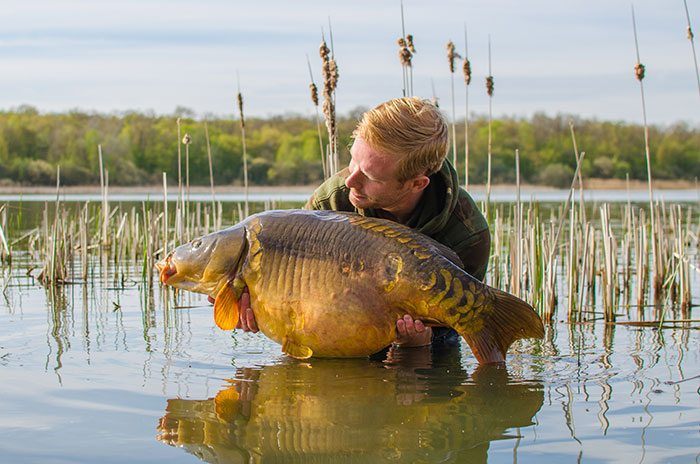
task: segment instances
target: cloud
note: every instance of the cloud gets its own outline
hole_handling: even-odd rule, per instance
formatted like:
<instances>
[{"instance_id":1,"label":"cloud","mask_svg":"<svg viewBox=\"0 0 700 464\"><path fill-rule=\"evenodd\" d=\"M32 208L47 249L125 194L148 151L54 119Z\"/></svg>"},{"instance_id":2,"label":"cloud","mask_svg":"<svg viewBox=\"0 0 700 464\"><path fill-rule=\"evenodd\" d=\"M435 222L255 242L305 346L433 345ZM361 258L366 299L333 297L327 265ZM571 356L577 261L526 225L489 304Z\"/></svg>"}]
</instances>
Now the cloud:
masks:
<instances>
[{"instance_id":1,"label":"cloud","mask_svg":"<svg viewBox=\"0 0 700 464\"><path fill-rule=\"evenodd\" d=\"M401 74L395 40L402 34L398 1L321 2L316 0L251 2L209 1L9 1L3 10L4 22L0 35L1 109L26 103L52 112L78 107L103 111L150 108L165 113L182 104L203 113L229 114L238 72L251 116L309 111L306 54L310 55L317 82L320 76L317 52L322 27L328 38L328 16L332 20L334 45L340 69L338 107L341 112L401 95ZM465 21L469 32L469 53L475 77L470 92L476 112L487 107L482 81L488 70L488 39L492 46L492 70L496 80L495 114L531 114L537 111L585 113L601 117L637 121L639 117L638 85L632 73L635 57L629 5L599 0L562 2L539 0L524 2L512 0L466 2L447 0L431 2L404 0L406 32L414 34L418 51L414 60L415 89L424 97L432 94L431 80L444 104L449 101L450 82L444 47L450 37L463 54ZM680 119L700 123L700 113L688 102L698 98L683 9L648 0L636 2L642 60L648 69L647 88L650 121L668 123ZM458 102L464 98L461 77L457 76Z\"/></svg>"}]
</instances>

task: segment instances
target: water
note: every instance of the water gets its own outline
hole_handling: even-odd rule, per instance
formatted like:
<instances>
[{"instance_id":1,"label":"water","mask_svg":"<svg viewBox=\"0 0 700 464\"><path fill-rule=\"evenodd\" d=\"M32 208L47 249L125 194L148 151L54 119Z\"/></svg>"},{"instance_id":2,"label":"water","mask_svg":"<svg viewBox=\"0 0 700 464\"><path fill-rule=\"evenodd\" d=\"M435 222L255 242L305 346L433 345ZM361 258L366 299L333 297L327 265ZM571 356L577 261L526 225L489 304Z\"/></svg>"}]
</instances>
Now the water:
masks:
<instances>
[{"instance_id":1,"label":"water","mask_svg":"<svg viewBox=\"0 0 700 464\"><path fill-rule=\"evenodd\" d=\"M623 190L618 189L604 190L584 190L584 201L589 202L648 202L649 196L647 189ZM257 191L249 194L249 202L263 202L267 201L305 203L311 195L313 188L303 192L295 191L288 192L279 190ZM569 190L532 186L528 186L521 189L521 199L525 202L533 201L544 202L564 202L569 195ZM700 202L700 189L654 189L654 200L668 202ZM143 193L110 193L109 197L111 201L122 202L162 201L164 193L155 190L149 194ZM0 194L0 202L22 201L27 202L52 202L56 200L56 194ZM497 187L491 192L490 201L497 203L508 203L516 201L516 188ZM59 197L61 201L76 202L98 202L102 199L99 193L61 193ZM224 202L243 202L246 194L238 192L236 193L216 193L216 200ZM476 201L485 201L486 195L484 187L470 188L470 193ZM194 202L210 202L212 197L207 193L191 193L190 200ZM177 189L168 192L168 201L177 201ZM571 201L577 202L580 198L577 190Z\"/></svg>"},{"instance_id":2,"label":"water","mask_svg":"<svg viewBox=\"0 0 700 464\"><path fill-rule=\"evenodd\" d=\"M249 462L696 462L700 461L700 341L697 322L666 324L660 328L605 324L602 320L578 324L556 320L542 340L519 341L511 348L505 367L478 366L466 345L438 350L412 349L394 350L378 359L296 361L281 354L280 347L260 334L223 332L214 325L211 307L201 295L185 294L176 300L157 286L151 291L141 283L139 268L119 286L97 274L92 282L45 290L28 273L37 263L27 253L17 253L13 267L2 267L0 311L0 463ZM700 304L698 273L694 273L694 305ZM698 308L691 308L688 319L698 321Z\"/></svg>"}]
</instances>

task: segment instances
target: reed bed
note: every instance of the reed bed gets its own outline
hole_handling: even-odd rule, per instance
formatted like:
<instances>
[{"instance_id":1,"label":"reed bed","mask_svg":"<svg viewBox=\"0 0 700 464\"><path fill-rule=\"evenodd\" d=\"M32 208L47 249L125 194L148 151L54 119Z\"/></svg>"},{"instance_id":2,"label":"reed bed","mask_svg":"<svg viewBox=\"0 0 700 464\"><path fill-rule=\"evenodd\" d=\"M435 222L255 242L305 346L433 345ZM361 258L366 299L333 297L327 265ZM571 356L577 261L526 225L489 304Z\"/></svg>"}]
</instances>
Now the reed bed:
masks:
<instances>
[{"instance_id":1,"label":"reed bed","mask_svg":"<svg viewBox=\"0 0 700 464\"><path fill-rule=\"evenodd\" d=\"M533 304L546 322L561 319L578 322L600 319L610 323L637 321L667 324L690 319L694 274L698 273L700 217L697 205L654 203L657 233L651 234L650 215L643 204L600 204L590 210L584 221L580 209L567 203L557 205L521 201L519 197L514 204L494 204L492 226L493 246L487 283L520 296ZM139 205L126 206L109 200L106 187L102 201L67 206L62 202L57 188L56 201L44 204L39 226L26 231L8 221L8 205L0 205L0 248L4 266L11 266L12 254L29 253L29 261L43 264L30 273L43 285L48 287L101 280L117 288L137 283L149 288L159 285L154 264L180 243L178 226L183 236L194 237L214 231L243 219L247 215L243 204L236 204L224 218L222 202L212 201L187 202L172 215L167 202L144 201ZM657 242L660 259L664 260L662 282L659 288L653 287L650 260L652 242ZM164 192L167 196L167 178L164 174ZM275 204L264 204L263 209L276 208ZM515 163L517 170L519 155L516 151ZM575 190L572 184L570 199Z\"/></svg>"},{"instance_id":2,"label":"reed bed","mask_svg":"<svg viewBox=\"0 0 700 464\"><path fill-rule=\"evenodd\" d=\"M658 214L658 233L650 237L651 224L649 216L641 205L600 205L591 221L583 222L576 208L552 208L548 220L537 210L545 205L531 203L521 214L518 204L495 208L492 226L493 252L488 280L490 284L519 295L532 302L546 321L565 317L557 311L566 311L566 318L571 322L599 319L614 323L621 314L630 319L643 320L648 316L646 308L653 308L653 320L665 320L668 309L672 311L675 319L687 319L692 301L692 272L700 272L692 264L698 260L698 240L697 207L690 205L672 205L654 204ZM651 241L656 241L663 252L660 256L666 263L661 287L654 288L649 270ZM557 227L563 216L568 214L567 239L558 238Z\"/></svg>"}]
</instances>

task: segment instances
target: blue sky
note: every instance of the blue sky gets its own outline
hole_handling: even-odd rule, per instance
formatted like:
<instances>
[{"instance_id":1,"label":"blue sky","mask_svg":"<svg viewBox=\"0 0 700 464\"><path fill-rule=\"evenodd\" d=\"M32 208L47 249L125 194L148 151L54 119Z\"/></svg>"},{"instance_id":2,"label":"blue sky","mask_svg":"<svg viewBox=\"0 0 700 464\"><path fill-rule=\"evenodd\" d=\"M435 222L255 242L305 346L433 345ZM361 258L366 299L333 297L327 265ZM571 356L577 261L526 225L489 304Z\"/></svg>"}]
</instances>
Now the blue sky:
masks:
<instances>
[{"instance_id":1,"label":"blue sky","mask_svg":"<svg viewBox=\"0 0 700 464\"><path fill-rule=\"evenodd\" d=\"M340 113L362 106L368 107L401 94L401 69L397 56L396 39L401 35L400 0L360 0L341 2L308 0L243 2L216 0L184 1L108 0L76 1L4 0L2 9L3 25L0 29L0 110L29 103L42 111L93 110L105 112L135 110L171 113L178 106L186 106L199 114L233 115L238 71L248 114L262 116L286 113L314 114L308 95L307 53L311 59L316 81L321 75L317 51L322 27L326 29L331 16L335 52L341 72L336 104ZM607 120L641 121L639 86L634 77L635 54L629 1L611 0L517 0L433 1L404 0L406 32L415 35L414 93L430 98L433 83L443 109L450 113L450 77L444 50L447 40L454 40L460 53L464 53L464 25L466 21L474 77L470 90L470 110L483 115L489 110L484 85L489 34L492 42L492 68L497 88L492 106L495 115L528 116L536 112L577 114ZM647 69L645 84L648 117L651 123L668 124L679 121L700 125L700 102L690 44L685 34L686 18L682 0L635 0L641 58ZM687 0L696 36L700 36L700 0ZM464 115L464 87L460 74L456 74L457 118Z\"/></svg>"}]
</instances>

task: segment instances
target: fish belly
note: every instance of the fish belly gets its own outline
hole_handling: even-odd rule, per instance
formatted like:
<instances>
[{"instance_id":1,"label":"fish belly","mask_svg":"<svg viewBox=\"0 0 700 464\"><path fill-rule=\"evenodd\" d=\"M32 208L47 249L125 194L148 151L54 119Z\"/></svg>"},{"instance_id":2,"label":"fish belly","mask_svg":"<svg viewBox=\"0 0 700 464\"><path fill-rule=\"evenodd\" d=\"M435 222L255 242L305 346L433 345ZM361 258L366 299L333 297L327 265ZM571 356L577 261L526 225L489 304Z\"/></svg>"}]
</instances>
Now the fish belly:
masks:
<instances>
[{"instance_id":1,"label":"fish belly","mask_svg":"<svg viewBox=\"0 0 700 464\"><path fill-rule=\"evenodd\" d=\"M283 350L287 346L309 348L313 357L363 357L376 352L389 345L396 337L395 322L403 313L396 301L395 294L387 291L387 271L381 244L376 239L367 241L367 232L341 223L315 227L307 222L300 228L281 227L275 224L251 225L249 253L243 276L249 290L258 326L265 335L283 345Z\"/></svg>"},{"instance_id":2,"label":"fish belly","mask_svg":"<svg viewBox=\"0 0 700 464\"><path fill-rule=\"evenodd\" d=\"M361 357L371 355L389 345L396 338L395 322L400 312L370 288L358 289L357 284L341 275L335 275L333 289L319 285L314 291L302 284L293 289L270 286L269 281L261 280L248 282L252 304L260 330L267 336L285 347L289 344L309 348L315 357Z\"/></svg>"}]
</instances>

